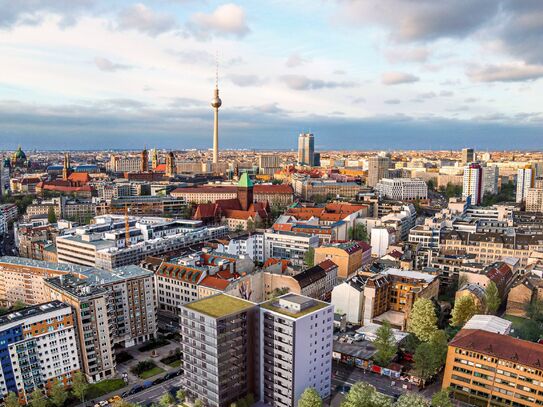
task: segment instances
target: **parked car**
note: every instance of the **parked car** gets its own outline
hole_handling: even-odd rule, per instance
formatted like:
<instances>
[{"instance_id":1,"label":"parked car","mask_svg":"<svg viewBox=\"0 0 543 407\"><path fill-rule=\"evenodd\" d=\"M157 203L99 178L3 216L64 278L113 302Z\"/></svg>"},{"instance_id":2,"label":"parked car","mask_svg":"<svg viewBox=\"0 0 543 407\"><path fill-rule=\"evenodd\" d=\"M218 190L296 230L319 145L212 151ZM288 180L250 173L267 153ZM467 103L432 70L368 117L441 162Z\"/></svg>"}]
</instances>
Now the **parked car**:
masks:
<instances>
[{"instance_id":1,"label":"parked car","mask_svg":"<svg viewBox=\"0 0 543 407\"><path fill-rule=\"evenodd\" d=\"M111 404L122 401L122 400L121 396L117 395L114 396L108 399L109 404Z\"/></svg>"},{"instance_id":2,"label":"parked car","mask_svg":"<svg viewBox=\"0 0 543 407\"><path fill-rule=\"evenodd\" d=\"M145 381L142 386L143 386L143 389L146 389L152 386L153 386L153 382L151 381Z\"/></svg>"},{"instance_id":3,"label":"parked car","mask_svg":"<svg viewBox=\"0 0 543 407\"><path fill-rule=\"evenodd\" d=\"M143 387L140 385L136 385L130 390L129 390L128 394L131 395L135 394L143 390Z\"/></svg>"}]
</instances>

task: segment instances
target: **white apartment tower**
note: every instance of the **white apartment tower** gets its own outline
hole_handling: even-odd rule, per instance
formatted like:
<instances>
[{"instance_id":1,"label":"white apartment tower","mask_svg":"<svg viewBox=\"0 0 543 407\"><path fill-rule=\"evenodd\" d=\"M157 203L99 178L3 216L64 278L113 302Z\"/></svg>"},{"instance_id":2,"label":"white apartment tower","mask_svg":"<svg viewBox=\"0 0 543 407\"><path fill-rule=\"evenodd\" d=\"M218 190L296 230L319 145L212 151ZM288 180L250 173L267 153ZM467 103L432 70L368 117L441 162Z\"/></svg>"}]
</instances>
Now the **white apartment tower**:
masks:
<instances>
[{"instance_id":1,"label":"white apartment tower","mask_svg":"<svg viewBox=\"0 0 543 407\"><path fill-rule=\"evenodd\" d=\"M294 294L288 294L260 305L260 335L261 339L260 364L261 375L260 389L261 401L275 407L287 407L296 406L301 395L306 388L314 388L323 399L329 397L331 390L331 379L333 339L333 305L307 297Z\"/></svg>"},{"instance_id":2,"label":"white apartment tower","mask_svg":"<svg viewBox=\"0 0 543 407\"><path fill-rule=\"evenodd\" d=\"M517 174L516 202L521 202L527 198L528 190L534 186L535 174L535 168L530 164L518 169Z\"/></svg>"},{"instance_id":3,"label":"white apartment tower","mask_svg":"<svg viewBox=\"0 0 543 407\"><path fill-rule=\"evenodd\" d=\"M310 166L314 166L314 135L311 133L300 133L298 140L298 163L302 165Z\"/></svg>"},{"instance_id":4,"label":"white apartment tower","mask_svg":"<svg viewBox=\"0 0 543 407\"><path fill-rule=\"evenodd\" d=\"M480 205L482 200L483 194L483 169L480 164L476 163L471 163L464 168L463 183L463 188L462 197L465 198L471 197L471 204L476 206Z\"/></svg>"}]
</instances>

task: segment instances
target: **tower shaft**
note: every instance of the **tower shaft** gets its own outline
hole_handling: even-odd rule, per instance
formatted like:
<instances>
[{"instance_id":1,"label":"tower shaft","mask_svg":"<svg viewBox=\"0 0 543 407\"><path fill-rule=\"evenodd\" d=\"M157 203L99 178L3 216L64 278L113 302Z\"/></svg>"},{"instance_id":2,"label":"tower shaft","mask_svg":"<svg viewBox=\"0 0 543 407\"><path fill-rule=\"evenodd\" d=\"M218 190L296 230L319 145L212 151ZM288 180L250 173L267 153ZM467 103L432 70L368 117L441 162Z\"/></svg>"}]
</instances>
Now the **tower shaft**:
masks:
<instances>
[{"instance_id":1,"label":"tower shaft","mask_svg":"<svg viewBox=\"0 0 543 407\"><path fill-rule=\"evenodd\" d=\"M218 115L218 108L214 108L214 123L213 144L213 164L218 164L218 153L219 145L218 126L218 120L219 122Z\"/></svg>"}]
</instances>

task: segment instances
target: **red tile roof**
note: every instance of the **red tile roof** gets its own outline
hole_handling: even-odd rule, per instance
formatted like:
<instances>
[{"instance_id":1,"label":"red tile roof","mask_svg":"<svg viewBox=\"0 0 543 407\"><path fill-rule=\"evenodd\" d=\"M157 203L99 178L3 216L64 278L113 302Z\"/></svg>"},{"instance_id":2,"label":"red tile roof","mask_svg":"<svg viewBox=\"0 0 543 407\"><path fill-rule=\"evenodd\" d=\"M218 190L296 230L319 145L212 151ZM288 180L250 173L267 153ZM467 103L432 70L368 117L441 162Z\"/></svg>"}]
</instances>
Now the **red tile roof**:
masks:
<instances>
[{"instance_id":1,"label":"red tile roof","mask_svg":"<svg viewBox=\"0 0 543 407\"><path fill-rule=\"evenodd\" d=\"M91 181L90 177L88 173L84 172L75 172L71 174L70 174L68 178L70 182L87 183Z\"/></svg>"},{"instance_id":2,"label":"red tile roof","mask_svg":"<svg viewBox=\"0 0 543 407\"><path fill-rule=\"evenodd\" d=\"M156 172L166 172L166 164L161 164L157 165L153 171Z\"/></svg>"},{"instance_id":3,"label":"red tile roof","mask_svg":"<svg viewBox=\"0 0 543 407\"><path fill-rule=\"evenodd\" d=\"M253 190L255 194L288 194L290 195L294 193L292 186L285 184L273 185L269 185L255 184Z\"/></svg>"},{"instance_id":4,"label":"red tile roof","mask_svg":"<svg viewBox=\"0 0 543 407\"><path fill-rule=\"evenodd\" d=\"M451 346L473 351L539 369L543 369L543 345L538 343L531 342L511 337L512 336L503 335L481 330L464 329L459 332L449 344Z\"/></svg>"},{"instance_id":5,"label":"red tile roof","mask_svg":"<svg viewBox=\"0 0 543 407\"><path fill-rule=\"evenodd\" d=\"M327 272L333 269L338 267L332 260L328 259L327 259L318 264L325 272Z\"/></svg>"},{"instance_id":6,"label":"red tile roof","mask_svg":"<svg viewBox=\"0 0 543 407\"><path fill-rule=\"evenodd\" d=\"M219 290L223 291L229 286L230 282L214 276L206 276L200 283L200 285L210 288Z\"/></svg>"}]
</instances>

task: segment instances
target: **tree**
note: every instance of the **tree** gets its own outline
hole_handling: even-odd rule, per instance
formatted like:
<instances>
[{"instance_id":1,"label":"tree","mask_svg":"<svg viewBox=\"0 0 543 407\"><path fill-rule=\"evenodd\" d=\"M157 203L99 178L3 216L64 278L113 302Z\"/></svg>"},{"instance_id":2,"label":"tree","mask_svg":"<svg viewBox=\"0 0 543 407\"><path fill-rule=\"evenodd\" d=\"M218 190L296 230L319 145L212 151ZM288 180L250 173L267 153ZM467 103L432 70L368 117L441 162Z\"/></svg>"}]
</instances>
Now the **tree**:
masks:
<instances>
[{"instance_id":1,"label":"tree","mask_svg":"<svg viewBox=\"0 0 543 407\"><path fill-rule=\"evenodd\" d=\"M181 389L176 392L176 397L178 401L178 402L183 403L185 401L186 397L186 393L184 389Z\"/></svg>"},{"instance_id":2,"label":"tree","mask_svg":"<svg viewBox=\"0 0 543 407\"><path fill-rule=\"evenodd\" d=\"M65 387L63 383L57 380L55 380L55 382L51 388L49 393L49 397L53 404L58 407L62 407L66 401L68 397L68 393L66 392Z\"/></svg>"},{"instance_id":3,"label":"tree","mask_svg":"<svg viewBox=\"0 0 543 407\"><path fill-rule=\"evenodd\" d=\"M530 341L535 342L539 340L543 334L543 330L540 323L536 321L532 320L525 320L517 329L516 327L516 332L520 338Z\"/></svg>"},{"instance_id":4,"label":"tree","mask_svg":"<svg viewBox=\"0 0 543 407\"><path fill-rule=\"evenodd\" d=\"M49 206L48 211L48 222L52 224L57 222L57 217L56 215L54 206Z\"/></svg>"},{"instance_id":5,"label":"tree","mask_svg":"<svg viewBox=\"0 0 543 407\"><path fill-rule=\"evenodd\" d=\"M390 363L396 354L398 349L390 323L386 321L376 330L376 338L373 343L378 352L373 356L378 365L385 367Z\"/></svg>"},{"instance_id":6,"label":"tree","mask_svg":"<svg viewBox=\"0 0 543 407\"><path fill-rule=\"evenodd\" d=\"M441 389L432 396L431 402L431 406L434 407L453 407L454 405L451 400L450 397L450 391L447 389Z\"/></svg>"},{"instance_id":7,"label":"tree","mask_svg":"<svg viewBox=\"0 0 543 407\"><path fill-rule=\"evenodd\" d=\"M203 400L197 399L196 399L193 404L193 407L204 407L204 405L202 401Z\"/></svg>"},{"instance_id":8,"label":"tree","mask_svg":"<svg viewBox=\"0 0 543 407\"><path fill-rule=\"evenodd\" d=\"M435 353L432 348L432 344L428 342L422 342L417 348L413 357L414 363L414 369L418 377L423 380L423 382L431 378L436 372L439 364Z\"/></svg>"},{"instance_id":9,"label":"tree","mask_svg":"<svg viewBox=\"0 0 543 407\"><path fill-rule=\"evenodd\" d=\"M436 359L439 363L439 367L443 366L446 360L448 348L448 337L447 333L443 330L439 330L431 337L430 343L435 354Z\"/></svg>"},{"instance_id":10,"label":"tree","mask_svg":"<svg viewBox=\"0 0 543 407\"><path fill-rule=\"evenodd\" d=\"M309 247L309 248L305 254L304 257L304 262L307 267L313 267L314 265L314 259L315 251L313 247Z\"/></svg>"},{"instance_id":11,"label":"tree","mask_svg":"<svg viewBox=\"0 0 543 407\"><path fill-rule=\"evenodd\" d=\"M410 332L403 342L403 350L408 353L413 354L420 343L421 343L417 336Z\"/></svg>"},{"instance_id":12,"label":"tree","mask_svg":"<svg viewBox=\"0 0 543 407\"><path fill-rule=\"evenodd\" d=\"M348 232L348 236L349 240L365 241L366 243L368 240L368 236L367 229L365 225L361 223L357 223L354 227L349 227Z\"/></svg>"},{"instance_id":13,"label":"tree","mask_svg":"<svg viewBox=\"0 0 543 407\"><path fill-rule=\"evenodd\" d=\"M496 284L492 281L490 281L485 289L484 298L485 313L494 315L497 311L500 306L502 301Z\"/></svg>"},{"instance_id":14,"label":"tree","mask_svg":"<svg viewBox=\"0 0 543 407\"><path fill-rule=\"evenodd\" d=\"M543 322L543 301L539 300L535 298L525 306L526 316L531 320L539 322Z\"/></svg>"},{"instance_id":15,"label":"tree","mask_svg":"<svg viewBox=\"0 0 543 407\"><path fill-rule=\"evenodd\" d=\"M452 311L451 325L456 326L462 326L474 315L478 312L478 310L473 298L469 295L461 297L455 301L454 307Z\"/></svg>"},{"instance_id":16,"label":"tree","mask_svg":"<svg viewBox=\"0 0 543 407\"><path fill-rule=\"evenodd\" d=\"M26 307L27 306L23 301L19 300L18 300L13 304L12 309L13 311L17 311L22 309Z\"/></svg>"},{"instance_id":17,"label":"tree","mask_svg":"<svg viewBox=\"0 0 543 407\"><path fill-rule=\"evenodd\" d=\"M247 224L247 231L252 232L254 232L255 228L255 223L252 219L248 219Z\"/></svg>"},{"instance_id":18,"label":"tree","mask_svg":"<svg viewBox=\"0 0 543 407\"><path fill-rule=\"evenodd\" d=\"M302 394L298 402L298 407L322 407L323 403L321 398L318 392L313 388L306 388Z\"/></svg>"},{"instance_id":19,"label":"tree","mask_svg":"<svg viewBox=\"0 0 543 407\"><path fill-rule=\"evenodd\" d=\"M245 396L246 405L249 407L251 407L254 403L255 405L255 398L253 394L254 393L248 393L246 397Z\"/></svg>"},{"instance_id":20,"label":"tree","mask_svg":"<svg viewBox=\"0 0 543 407\"><path fill-rule=\"evenodd\" d=\"M401 395L393 407L429 407L429 404L424 397L414 393L409 393Z\"/></svg>"},{"instance_id":21,"label":"tree","mask_svg":"<svg viewBox=\"0 0 543 407\"><path fill-rule=\"evenodd\" d=\"M392 407L392 403L389 397L378 392L375 387L365 382L356 382L351 388L345 397L340 407Z\"/></svg>"},{"instance_id":22,"label":"tree","mask_svg":"<svg viewBox=\"0 0 543 407\"><path fill-rule=\"evenodd\" d=\"M48 402L40 388L35 388L30 395L30 403L31 407L47 407Z\"/></svg>"},{"instance_id":23,"label":"tree","mask_svg":"<svg viewBox=\"0 0 543 407\"><path fill-rule=\"evenodd\" d=\"M418 339L424 342L429 342L434 333L438 330L437 323L437 318L434 305L430 299L420 297L414 302L408 322L408 331L416 335Z\"/></svg>"},{"instance_id":24,"label":"tree","mask_svg":"<svg viewBox=\"0 0 543 407\"><path fill-rule=\"evenodd\" d=\"M85 401L85 397L87 393L89 386L87 380L82 372L77 372L73 375L72 386L72 391L75 396L83 402Z\"/></svg>"},{"instance_id":25,"label":"tree","mask_svg":"<svg viewBox=\"0 0 543 407\"><path fill-rule=\"evenodd\" d=\"M4 406L7 407L20 407L19 399L17 395L13 392L8 392L8 393L4 400Z\"/></svg>"},{"instance_id":26,"label":"tree","mask_svg":"<svg viewBox=\"0 0 543 407\"><path fill-rule=\"evenodd\" d=\"M176 399L175 398L171 393L167 392L166 393L162 395L159 401L159 405L162 407L167 407L172 406L176 403Z\"/></svg>"}]
</instances>

